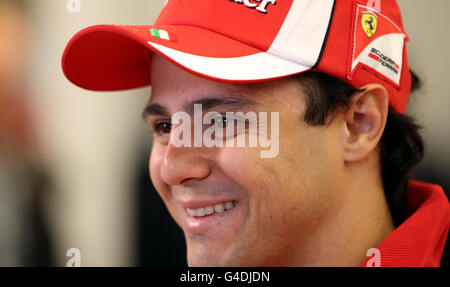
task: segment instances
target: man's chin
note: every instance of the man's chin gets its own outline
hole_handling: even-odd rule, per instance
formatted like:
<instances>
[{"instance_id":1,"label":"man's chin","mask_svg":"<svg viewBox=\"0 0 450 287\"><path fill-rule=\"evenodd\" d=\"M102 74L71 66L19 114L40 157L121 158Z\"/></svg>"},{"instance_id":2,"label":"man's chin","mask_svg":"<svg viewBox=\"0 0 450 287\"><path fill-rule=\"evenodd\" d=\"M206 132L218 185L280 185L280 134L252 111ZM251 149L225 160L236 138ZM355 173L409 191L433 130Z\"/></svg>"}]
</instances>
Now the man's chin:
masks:
<instances>
[{"instance_id":1,"label":"man's chin","mask_svg":"<svg viewBox=\"0 0 450 287\"><path fill-rule=\"evenodd\" d=\"M188 218L186 221L190 226L183 225L187 247L188 262L189 266L229 266L235 264L235 259L242 249L237 247L242 243L241 239L245 229L246 210L244 208L236 207L229 212L221 214L215 218L206 218L196 219Z\"/></svg>"},{"instance_id":2,"label":"man's chin","mask_svg":"<svg viewBox=\"0 0 450 287\"><path fill-rule=\"evenodd\" d=\"M188 256L188 266L191 267L223 267L227 266L223 263L219 262L219 258L213 258L205 256Z\"/></svg>"},{"instance_id":3,"label":"man's chin","mask_svg":"<svg viewBox=\"0 0 450 287\"><path fill-rule=\"evenodd\" d=\"M191 267L216 267L237 266L233 262L233 258L230 254L228 248L222 248L218 246L210 246L206 247L199 244L188 244L188 253L187 251L188 265Z\"/></svg>"},{"instance_id":4,"label":"man's chin","mask_svg":"<svg viewBox=\"0 0 450 287\"><path fill-rule=\"evenodd\" d=\"M220 252L214 252L215 248L211 248L211 250L204 250L204 248L192 248L188 247L188 251L187 255L189 267L219 267L224 266L224 261L223 263L224 258L219 255Z\"/></svg>"}]
</instances>

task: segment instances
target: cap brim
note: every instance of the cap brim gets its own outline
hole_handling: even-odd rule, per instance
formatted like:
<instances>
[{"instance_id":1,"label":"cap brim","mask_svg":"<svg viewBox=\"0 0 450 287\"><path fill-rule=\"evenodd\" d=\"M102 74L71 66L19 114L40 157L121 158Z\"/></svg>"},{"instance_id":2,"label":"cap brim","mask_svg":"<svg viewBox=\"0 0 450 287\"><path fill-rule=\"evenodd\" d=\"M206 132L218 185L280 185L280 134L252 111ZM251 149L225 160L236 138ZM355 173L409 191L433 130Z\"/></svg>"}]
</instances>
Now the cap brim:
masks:
<instances>
[{"instance_id":1,"label":"cap brim","mask_svg":"<svg viewBox=\"0 0 450 287\"><path fill-rule=\"evenodd\" d=\"M199 76L218 81L238 83L248 83L280 78L303 72L312 68L307 66L279 57L219 34L198 27L176 25L138 26L96 25L85 29L76 34L69 42L63 54L62 61L63 72L70 81L76 85L89 90L104 91L109 91L131 89L150 85L150 67L151 59L149 51L158 53L184 69ZM150 29L163 30L165 39L151 34Z\"/></svg>"}]
</instances>

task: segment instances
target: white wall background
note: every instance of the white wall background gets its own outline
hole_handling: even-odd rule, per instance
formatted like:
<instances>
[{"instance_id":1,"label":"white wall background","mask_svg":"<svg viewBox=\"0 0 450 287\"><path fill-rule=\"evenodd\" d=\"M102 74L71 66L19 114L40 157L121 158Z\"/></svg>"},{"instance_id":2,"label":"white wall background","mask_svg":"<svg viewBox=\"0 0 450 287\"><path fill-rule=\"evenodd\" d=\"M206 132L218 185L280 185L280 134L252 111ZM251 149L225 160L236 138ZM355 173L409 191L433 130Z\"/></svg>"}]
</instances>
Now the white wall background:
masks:
<instances>
[{"instance_id":1,"label":"white wall background","mask_svg":"<svg viewBox=\"0 0 450 287\"><path fill-rule=\"evenodd\" d=\"M106 266L133 265L134 222L133 215L133 178L137 157L142 147L141 142L148 139L148 133L139 116L150 94L150 88L126 92L96 93L80 89L67 81L62 72L60 63L63 50L70 37L83 28L90 25L107 23L122 24L144 24L153 23L162 7L162 1L150 0L131 1L117 0L81 0L81 12L70 14L66 8L66 0L33 0L33 17L32 21L35 49L31 63L33 71L32 80L34 103L38 112L38 124L43 155L56 177L56 190L49 204L48 215L52 222L56 240L55 254L59 264L64 266L67 259L65 250L74 247L81 251L81 265L86 266Z\"/></svg>"},{"instance_id":2,"label":"white wall background","mask_svg":"<svg viewBox=\"0 0 450 287\"><path fill-rule=\"evenodd\" d=\"M428 145L427 162L433 162L444 175L450 171L450 82L448 78L450 74L450 41L448 35L447 21L450 11L450 0L433 0L429 1L411 0L397 0L402 10L406 29L411 39L408 44L410 65L422 79L424 84L422 90L411 99L408 112L416 116L424 128L423 134Z\"/></svg>"},{"instance_id":3,"label":"white wall background","mask_svg":"<svg viewBox=\"0 0 450 287\"><path fill-rule=\"evenodd\" d=\"M66 249L74 247L81 251L81 262L83 266L126 266L135 264L133 250L133 234L135 229L133 215L133 168L143 142L150 141L146 129L140 119L140 113L150 93L150 88L126 92L104 93L94 93L77 88L67 81L63 75L60 64L62 52L70 37L79 30L90 25L107 23L122 24L152 24L163 5L165 0L81 0L81 13L69 13L66 9L66 0L32 0L33 10L32 25L35 46L31 61L33 104L36 108L43 156L56 175L56 192L49 202L48 214L56 240L55 254L60 265L66 265ZM399 0L410 38L409 51L411 65L425 81L425 86L412 102L409 111L417 116L426 128L426 137L429 143L429 158L438 159L443 169L450 170L449 96L449 58L450 44L447 25L450 1L446 0L421 1L417 0Z\"/></svg>"}]
</instances>

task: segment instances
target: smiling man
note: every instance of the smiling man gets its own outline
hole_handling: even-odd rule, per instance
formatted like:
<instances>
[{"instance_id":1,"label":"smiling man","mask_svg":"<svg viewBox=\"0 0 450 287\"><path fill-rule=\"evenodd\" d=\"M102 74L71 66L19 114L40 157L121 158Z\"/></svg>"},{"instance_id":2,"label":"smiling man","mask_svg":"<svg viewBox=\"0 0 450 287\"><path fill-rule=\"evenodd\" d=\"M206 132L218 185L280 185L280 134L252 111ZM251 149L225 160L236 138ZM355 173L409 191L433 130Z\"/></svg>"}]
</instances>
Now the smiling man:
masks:
<instances>
[{"instance_id":1,"label":"smiling man","mask_svg":"<svg viewBox=\"0 0 450 287\"><path fill-rule=\"evenodd\" d=\"M440 266L450 221L449 203L440 186L409 181L410 170L423 158L423 144L413 120L404 114L410 91L418 85L418 80L409 70L406 48L407 37L396 1L316 0L243 1L216 0L170 0L153 26L92 26L80 32L69 42L63 57L63 68L66 75L75 85L92 90L122 90L152 84L152 95L142 115L154 132L153 148L149 166L151 179L173 218L183 230L186 238L189 266ZM278 147L274 157L261 157L269 139ZM244 146L238 145L239 137L249 143L256 138L267 140ZM216 145L202 144L207 132ZM251 118L251 114L272 116Z\"/></svg>"}]
</instances>

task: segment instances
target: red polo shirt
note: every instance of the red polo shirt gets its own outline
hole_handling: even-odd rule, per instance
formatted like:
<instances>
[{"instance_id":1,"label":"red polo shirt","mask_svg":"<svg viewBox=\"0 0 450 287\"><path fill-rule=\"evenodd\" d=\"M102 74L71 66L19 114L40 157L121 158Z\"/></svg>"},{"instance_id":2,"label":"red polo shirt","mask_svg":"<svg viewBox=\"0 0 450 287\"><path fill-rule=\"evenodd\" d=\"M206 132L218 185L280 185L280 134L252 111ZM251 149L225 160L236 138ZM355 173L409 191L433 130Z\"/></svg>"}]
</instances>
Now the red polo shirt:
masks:
<instances>
[{"instance_id":1,"label":"red polo shirt","mask_svg":"<svg viewBox=\"0 0 450 287\"><path fill-rule=\"evenodd\" d=\"M410 181L409 186L406 212L408 217L402 224L383 240L381 244L377 247L380 252L380 264L382 267L433 266L440 266L441 259L445 245L450 223L450 208L449 201L441 187L436 185L413 181ZM371 259L370 257L362 264L367 267L367 261Z\"/></svg>"}]
</instances>

